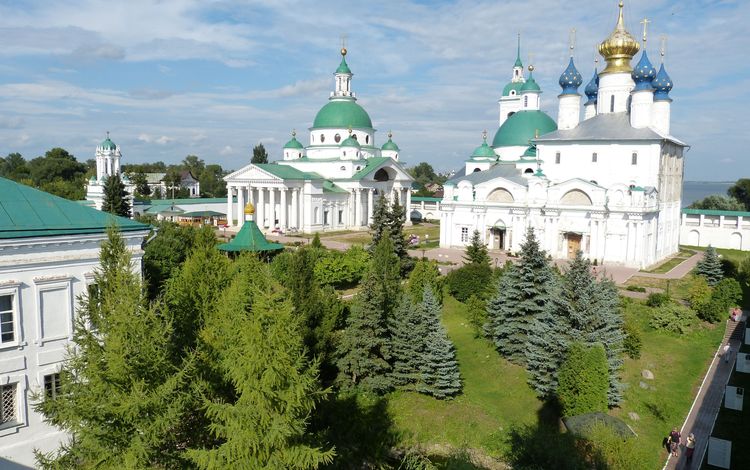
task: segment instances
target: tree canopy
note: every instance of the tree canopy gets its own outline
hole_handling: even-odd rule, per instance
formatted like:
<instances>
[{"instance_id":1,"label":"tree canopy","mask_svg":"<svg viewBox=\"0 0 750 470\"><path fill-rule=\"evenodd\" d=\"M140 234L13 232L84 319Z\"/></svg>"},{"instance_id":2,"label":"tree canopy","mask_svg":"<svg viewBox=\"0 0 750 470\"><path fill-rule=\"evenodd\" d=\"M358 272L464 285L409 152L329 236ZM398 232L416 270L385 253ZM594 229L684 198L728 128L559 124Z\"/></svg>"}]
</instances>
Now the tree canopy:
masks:
<instances>
[{"instance_id":1,"label":"tree canopy","mask_svg":"<svg viewBox=\"0 0 750 470\"><path fill-rule=\"evenodd\" d=\"M263 164L268 163L268 154L263 144L259 143L253 147L253 153L251 163L256 164Z\"/></svg>"}]
</instances>

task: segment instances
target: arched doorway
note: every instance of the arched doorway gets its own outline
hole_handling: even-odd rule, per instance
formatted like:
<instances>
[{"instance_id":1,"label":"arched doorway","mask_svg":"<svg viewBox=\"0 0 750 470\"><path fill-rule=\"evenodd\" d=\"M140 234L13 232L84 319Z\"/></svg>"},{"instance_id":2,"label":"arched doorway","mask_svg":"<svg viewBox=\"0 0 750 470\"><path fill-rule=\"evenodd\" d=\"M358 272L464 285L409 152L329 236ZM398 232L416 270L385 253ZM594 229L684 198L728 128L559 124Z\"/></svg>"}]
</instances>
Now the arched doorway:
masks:
<instances>
[{"instance_id":1,"label":"arched doorway","mask_svg":"<svg viewBox=\"0 0 750 470\"><path fill-rule=\"evenodd\" d=\"M567 248L567 259L575 259L577 252L581 250L582 234L573 232L565 232L565 237Z\"/></svg>"},{"instance_id":2,"label":"arched doorway","mask_svg":"<svg viewBox=\"0 0 750 470\"><path fill-rule=\"evenodd\" d=\"M499 250L506 250L507 243L508 239L506 226L503 220L499 219L493 226L489 228L490 240L489 245L490 249Z\"/></svg>"}]
</instances>

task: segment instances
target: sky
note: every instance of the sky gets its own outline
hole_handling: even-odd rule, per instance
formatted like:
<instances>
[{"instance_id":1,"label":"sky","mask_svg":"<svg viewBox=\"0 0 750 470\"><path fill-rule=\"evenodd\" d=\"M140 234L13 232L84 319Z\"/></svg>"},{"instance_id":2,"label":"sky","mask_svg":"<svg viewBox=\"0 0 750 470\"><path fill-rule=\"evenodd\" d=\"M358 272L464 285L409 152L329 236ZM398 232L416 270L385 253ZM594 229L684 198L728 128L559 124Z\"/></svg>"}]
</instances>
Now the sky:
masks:
<instances>
[{"instance_id":1,"label":"sky","mask_svg":"<svg viewBox=\"0 0 750 470\"><path fill-rule=\"evenodd\" d=\"M378 129L376 144L383 144L390 129L401 150L401 157L409 166L426 160L437 170L457 169L480 142L483 129L492 137L497 129L499 96L504 85L510 80L518 32L522 38L522 61L535 64L534 77L543 89L542 109L557 119L558 78L568 63L570 29L576 28L575 62L587 83L593 73L595 46L609 35L616 23L617 0L396 1L192 0L78 0L56 1L0 0L0 156L16 151L31 159L54 147L64 147L82 160L93 158L96 145L104 139L106 131L121 148L124 164L157 161L177 163L190 153L231 170L249 163L253 146L262 141L273 160L281 158L281 148L295 128L302 143L308 143L308 128L333 89L333 73L340 60L341 35L346 36L347 61L354 74L352 87ZM638 39L643 17L650 19L647 51L658 67L660 35L667 35L666 67L673 81L672 134L692 146L686 155L685 180L730 181L750 174L750 134L747 130L750 81L749 2L738 0L634 0L625 2L626 27Z\"/></svg>"}]
</instances>

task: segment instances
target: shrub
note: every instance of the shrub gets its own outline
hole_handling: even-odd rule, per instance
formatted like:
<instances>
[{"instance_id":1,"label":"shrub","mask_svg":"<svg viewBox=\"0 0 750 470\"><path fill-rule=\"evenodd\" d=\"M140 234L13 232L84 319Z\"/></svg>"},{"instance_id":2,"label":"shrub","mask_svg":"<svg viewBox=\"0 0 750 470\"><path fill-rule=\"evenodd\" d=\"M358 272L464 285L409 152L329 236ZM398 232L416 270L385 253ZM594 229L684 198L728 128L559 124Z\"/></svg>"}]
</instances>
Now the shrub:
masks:
<instances>
[{"instance_id":1,"label":"shrub","mask_svg":"<svg viewBox=\"0 0 750 470\"><path fill-rule=\"evenodd\" d=\"M729 309L740 302L742 298L742 290L738 281L734 279L728 278L719 282L714 289L708 301L700 305L697 312L700 319L713 323L719 322L727 317Z\"/></svg>"},{"instance_id":2,"label":"shrub","mask_svg":"<svg viewBox=\"0 0 750 470\"><path fill-rule=\"evenodd\" d=\"M678 304L674 302L669 302L671 303L655 309L650 321L649 325L656 330L665 331L679 334L683 334L688 331L695 321L695 313L687 307Z\"/></svg>"},{"instance_id":3,"label":"shrub","mask_svg":"<svg viewBox=\"0 0 750 470\"><path fill-rule=\"evenodd\" d=\"M608 400L609 376L607 359L604 347L599 343L589 346L576 342L569 347L567 356L559 371L557 392L564 416L573 416L597 411L606 412Z\"/></svg>"},{"instance_id":4,"label":"shrub","mask_svg":"<svg viewBox=\"0 0 750 470\"><path fill-rule=\"evenodd\" d=\"M361 247L357 246L353 246L344 252L340 252L332 250L321 250L321 255L314 266L315 277L321 285L330 285L339 288L349 287L359 283L363 274L367 269L370 257L369 253Z\"/></svg>"},{"instance_id":5,"label":"shrub","mask_svg":"<svg viewBox=\"0 0 750 470\"><path fill-rule=\"evenodd\" d=\"M627 291L636 292L640 292L645 293L646 291L647 290L643 287L632 285L628 286L626 288Z\"/></svg>"},{"instance_id":6,"label":"shrub","mask_svg":"<svg viewBox=\"0 0 750 470\"><path fill-rule=\"evenodd\" d=\"M483 335L483 328L487 320L486 302L482 299L472 294L466 302L466 312L469 323L474 327L476 336L479 337Z\"/></svg>"},{"instance_id":7,"label":"shrub","mask_svg":"<svg viewBox=\"0 0 750 470\"><path fill-rule=\"evenodd\" d=\"M487 265L471 264L464 265L464 266L449 273L445 280L448 287L448 292L458 300L464 302L473 294L481 298L485 298L490 291L492 274L491 268Z\"/></svg>"},{"instance_id":8,"label":"shrub","mask_svg":"<svg viewBox=\"0 0 750 470\"><path fill-rule=\"evenodd\" d=\"M688 302L692 309L698 312L703 311L711 299L712 291L705 278L701 276L694 276L689 285L688 290Z\"/></svg>"},{"instance_id":9,"label":"shrub","mask_svg":"<svg viewBox=\"0 0 750 470\"><path fill-rule=\"evenodd\" d=\"M655 293L657 292L649 294L646 303L649 307L661 307L665 305L671 301L669 294L665 293Z\"/></svg>"},{"instance_id":10,"label":"shrub","mask_svg":"<svg viewBox=\"0 0 750 470\"><path fill-rule=\"evenodd\" d=\"M626 335L623 344L624 351L631 359L639 359L641 355L642 341L640 331L630 322L626 322L624 329Z\"/></svg>"}]
</instances>

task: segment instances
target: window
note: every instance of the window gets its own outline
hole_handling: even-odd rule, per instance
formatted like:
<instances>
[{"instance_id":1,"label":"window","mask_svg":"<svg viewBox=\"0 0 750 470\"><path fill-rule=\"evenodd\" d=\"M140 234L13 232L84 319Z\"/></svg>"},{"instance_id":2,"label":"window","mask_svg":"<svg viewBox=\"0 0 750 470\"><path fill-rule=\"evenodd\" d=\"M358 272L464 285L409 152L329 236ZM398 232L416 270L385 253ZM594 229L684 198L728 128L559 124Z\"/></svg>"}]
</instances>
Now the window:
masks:
<instances>
[{"instance_id":1,"label":"window","mask_svg":"<svg viewBox=\"0 0 750 470\"><path fill-rule=\"evenodd\" d=\"M327 210L323 212L323 225L329 225L328 217L329 215L329 210L328 212Z\"/></svg>"},{"instance_id":2,"label":"window","mask_svg":"<svg viewBox=\"0 0 750 470\"><path fill-rule=\"evenodd\" d=\"M524 96L524 106L525 108L528 107L528 96Z\"/></svg>"},{"instance_id":3,"label":"window","mask_svg":"<svg viewBox=\"0 0 750 470\"><path fill-rule=\"evenodd\" d=\"M560 164L561 160L561 154L560 152L556 152L555 158L555 162L556 164Z\"/></svg>"},{"instance_id":4,"label":"window","mask_svg":"<svg viewBox=\"0 0 750 470\"><path fill-rule=\"evenodd\" d=\"M592 162L595 163L598 161L598 155L595 151L593 154L592 152Z\"/></svg>"},{"instance_id":5,"label":"window","mask_svg":"<svg viewBox=\"0 0 750 470\"><path fill-rule=\"evenodd\" d=\"M515 90L511 90L510 93L511 96L515 96L516 94Z\"/></svg>"},{"instance_id":6,"label":"window","mask_svg":"<svg viewBox=\"0 0 750 470\"><path fill-rule=\"evenodd\" d=\"M44 386L45 396L52 399L56 398L60 394L61 390L61 381L59 373L52 373L44 376Z\"/></svg>"},{"instance_id":7,"label":"window","mask_svg":"<svg viewBox=\"0 0 750 470\"><path fill-rule=\"evenodd\" d=\"M365 138L365 143L368 144L369 142L369 135L366 135Z\"/></svg>"},{"instance_id":8,"label":"window","mask_svg":"<svg viewBox=\"0 0 750 470\"><path fill-rule=\"evenodd\" d=\"M461 227L461 242L465 243L469 241L469 228L467 227Z\"/></svg>"},{"instance_id":9,"label":"window","mask_svg":"<svg viewBox=\"0 0 750 470\"><path fill-rule=\"evenodd\" d=\"M341 141L341 137L339 133L335 134L334 139L336 143L339 143Z\"/></svg>"},{"instance_id":10,"label":"window","mask_svg":"<svg viewBox=\"0 0 750 470\"><path fill-rule=\"evenodd\" d=\"M341 171L345 171L346 170L346 166L341 166L340 169Z\"/></svg>"},{"instance_id":11,"label":"window","mask_svg":"<svg viewBox=\"0 0 750 470\"><path fill-rule=\"evenodd\" d=\"M14 302L13 295L2 295L0 298L0 344L12 342L15 340L15 330L13 304Z\"/></svg>"},{"instance_id":12,"label":"window","mask_svg":"<svg viewBox=\"0 0 750 470\"><path fill-rule=\"evenodd\" d=\"M637 152L633 152L631 158L631 164L633 165L637 165L637 162L638 156Z\"/></svg>"},{"instance_id":13,"label":"window","mask_svg":"<svg viewBox=\"0 0 750 470\"><path fill-rule=\"evenodd\" d=\"M18 422L17 416L16 395L16 390L17 384L16 383L0 386L0 424L10 423L14 423Z\"/></svg>"},{"instance_id":14,"label":"window","mask_svg":"<svg viewBox=\"0 0 750 470\"><path fill-rule=\"evenodd\" d=\"M610 112L613 113L614 113L615 105L615 96L613 95L611 95L610 100Z\"/></svg>"},{"instance_id":15,"label":"window","mask_svg":"<svg viewBox=\"0 0 750 470\"><path fill-rule=\"evenodd\" d=\"M338 224L343 224L344 211L343 210L339 210L338 213Z\"/></svg>"},{"instance_id":16,"label":"window","mask_svg":"<svg viewBox=\"0 0 750 470\"><path fill-rule=\"evenodd\" d=\"M351 137L355 140L358 140L357 134L353 133L352 135L351 133Z\"/></svg>"},{"instance_id":17,"label":"window","mask_svg":"<svg viewBox=\"0 0 750 470\"><path fill-rule=\"evenodd\" d=\"M325 140L325 138L324 134L321 134L320 137L320 141L322 144Z\"/></svg>"}]
</instances>

